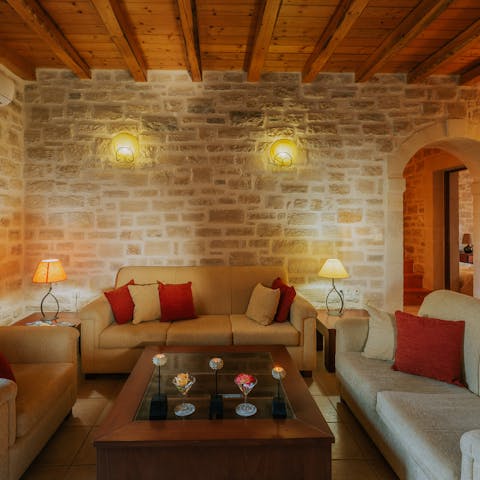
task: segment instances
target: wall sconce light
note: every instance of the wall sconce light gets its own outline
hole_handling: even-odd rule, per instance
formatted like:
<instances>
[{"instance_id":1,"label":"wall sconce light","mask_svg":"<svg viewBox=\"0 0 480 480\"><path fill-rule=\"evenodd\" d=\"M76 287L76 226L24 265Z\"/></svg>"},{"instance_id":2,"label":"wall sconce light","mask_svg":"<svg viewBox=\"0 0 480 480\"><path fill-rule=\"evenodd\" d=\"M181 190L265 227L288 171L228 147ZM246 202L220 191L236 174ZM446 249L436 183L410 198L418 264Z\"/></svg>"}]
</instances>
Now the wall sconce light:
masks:
<instances>
[{"instance_id":1,"label":"wall sconce light","mask_svg":"<svg viewBox=\"0 0 480 480\"><path fill-rule=\"evenodd\" d=\"M42 321L49 322L55 321L58 317L59 305L57 298L52 294L52 283L66 280L67 277L60 260L56 259L45 259L40 261L34 273L32 281L35 283L46 283L50 284L49 289L41 301L40 308L42 315ZM49 295L53 298L56 304L56 311L52 317L47 319L44 310L43 306L46 299Z\"/></svg>"},{"instance_id":2,"label":"wall sconce light","mask_svg":"<svg viewBox=\"0 0 480 480\"><path fill-rule=\"evenodd\" d=\"M340 316L343 314L344 300L343 292L336 289L335 284L335 278L339 279L348 278L349 275L341 261L337 259L327 259L318 274L320 277L327 278L331 278L332 282L332 287L326 298L326 308L329 315Z\"/></svg>"},{"instance_id":3,"label":"wall sconce light","mask_svg":"<svg viewBox=\"0 0 480 480\"><path fill-rule=\"evenodd\" d=\"M286 139L279 139L272 144L270 148L270 158L271 162L277 166L284 167L290 167L293 163L296 158L298 149L296 144L292 140Z\"/></svg>"},{"instance_id":4,"label":"wall sconce light","mask_svg":"<svg viewBox=\"0 0 480 480\"><path fill-rule=\"evenodd\" d=\"M126 132L121 132L115 136L112 140L113 147L117 162L118 161L122 161L133 162L138 151L138 143L137 138L133 135Z\"/></svg>"}]
</instances>

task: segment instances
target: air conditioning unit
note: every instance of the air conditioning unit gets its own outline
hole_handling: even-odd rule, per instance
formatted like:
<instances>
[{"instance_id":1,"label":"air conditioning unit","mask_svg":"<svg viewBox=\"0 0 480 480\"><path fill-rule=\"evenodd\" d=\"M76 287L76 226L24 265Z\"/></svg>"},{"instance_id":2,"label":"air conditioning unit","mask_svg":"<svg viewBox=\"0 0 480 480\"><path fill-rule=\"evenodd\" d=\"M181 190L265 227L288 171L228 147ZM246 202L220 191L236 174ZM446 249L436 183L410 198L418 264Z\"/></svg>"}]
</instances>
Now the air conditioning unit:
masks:
<instances>
[{"instance_id":1,"label":"air conditioning unit","mask_svg":"<svg viewBox=\"0 0 480 480\"><path fill-rule=\"evenodd\" d=\"M0 72L0 107L7 105L13 101L15 93L15 88L13 80L7 77Z\"/></svg>"}]
</instances>

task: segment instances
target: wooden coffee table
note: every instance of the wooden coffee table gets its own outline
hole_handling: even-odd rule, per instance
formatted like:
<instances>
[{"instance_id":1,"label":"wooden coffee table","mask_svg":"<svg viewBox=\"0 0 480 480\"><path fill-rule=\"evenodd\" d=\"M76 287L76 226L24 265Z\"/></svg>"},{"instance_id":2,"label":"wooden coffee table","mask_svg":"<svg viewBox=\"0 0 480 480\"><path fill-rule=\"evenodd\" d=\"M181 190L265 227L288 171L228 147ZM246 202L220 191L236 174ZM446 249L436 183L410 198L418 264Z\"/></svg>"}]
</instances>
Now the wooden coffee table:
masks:
<instances>
[{"instance_id":1,"label":"wooden coffee table","mask_svg":"<svg viewBox=\"0 0 480 480\"><path fill-rule=\"evenodd\" d=\"M227 479L285 479L322 480L331 478L331 448L334 438L288 352L283 346L234 346L162 347L150 346L145 349L124 386L109 414L98 430L94 442L97 453L97 480L164 479L187 480L202 479L214 480ZM204 353L206 358L236 353L244 355L265 352L271 355L272 365L281 365L288 372L282 387L288 399L290 418L280 419L264 416L244 418L225 415L223 419L215 419L188 417L163 420L138 420L140 408L145 401L144 394L148 391L154 370L151 358L157 353L165 353L169 359L178 354ZM255 403L255 389L259 388L261 380L249 396L250 402ZM266 384L268 372L261 372ZM173 403L169 398L169 409L173 408ZM232 378L232 393L236 389ZM194 386L189 395L193 397ZM260 372L248 371L254 375Z\"/></svg>"}]
</instances>

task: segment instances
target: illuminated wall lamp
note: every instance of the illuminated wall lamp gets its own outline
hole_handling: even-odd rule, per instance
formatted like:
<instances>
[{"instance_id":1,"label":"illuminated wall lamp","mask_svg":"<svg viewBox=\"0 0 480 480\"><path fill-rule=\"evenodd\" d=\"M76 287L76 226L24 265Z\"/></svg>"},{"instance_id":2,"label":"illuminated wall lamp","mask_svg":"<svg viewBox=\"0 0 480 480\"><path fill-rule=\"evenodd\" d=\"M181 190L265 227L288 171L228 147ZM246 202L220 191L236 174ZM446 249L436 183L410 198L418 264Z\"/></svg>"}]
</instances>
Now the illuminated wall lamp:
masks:
<instances>
[{"instance_id":1,"label":"illuminated wall lamp","mask_svg":"<svg viewBox=\"0 0 480 480\"><path fill-rule=\"evenodd\" d=\"M298 150L296 144L292 140L286 139L279 139L272 144L270 148L270 161L275 165L281 167L290 167L296 159Z\"/></svg>"},{"instance_id":2,"label":"illuminated wall lamp","mask_svg":"<svg viewBox=\"0 0 480 480\"><path fill-rule=\"evenodd\" d=\"M114 153L117 161L124 161L133 162L138 151L138 143L137 138L133 135L126 132L123 132L116 135L112 140Z\"/></svg>"}]
</instances>

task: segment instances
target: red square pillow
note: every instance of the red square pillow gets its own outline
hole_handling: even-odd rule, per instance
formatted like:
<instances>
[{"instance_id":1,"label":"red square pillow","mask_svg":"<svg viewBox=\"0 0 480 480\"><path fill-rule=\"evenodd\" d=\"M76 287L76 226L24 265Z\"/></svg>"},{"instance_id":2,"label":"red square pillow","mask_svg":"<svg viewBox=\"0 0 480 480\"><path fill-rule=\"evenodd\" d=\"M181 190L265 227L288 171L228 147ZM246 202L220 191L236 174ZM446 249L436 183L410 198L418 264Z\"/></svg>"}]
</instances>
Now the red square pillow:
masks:
<instances>
[{"instance_id":1,"label":"red square pillow","mask_svg":"<svg viewBox=\"0 0 480 480\"><path fill-rule=\"evenodd\" d=\"M159 281L159 292L161 312L161 321L170 321L196 318L196 314L193 299L192 290L191 288L192 282L188 282L183 284L164 284Z\"/></svg>"},{"instance_id":2,"label":"red square pillow","mask_svg":"<svg viewBox=\"0 0 480 480\"><path fill-rule=\"evenodd\" d=\"M291 304L292 304L296 295L295 288L284 283L280 277L277 277L272 284L272 289L280 288L280 298L279 302L275 316L274 321L279 322L284 322L288 320L290 311Z\"/></svg>"},{"instance_id":3,"label":"red square pillow","mask_svg":"<svg viewBox=\"0 0 480 480\"><path fill-rule=\"evenodd\" d=\"M1 353L0 354L0 378L8 379L13 381L16 382L14 374L8 361L5 356Z\"/></svg>"},{"instance_id":4,"label":"red square pillow","mask_svg":"<svg viewBox=\"0 0 480 480\"><path fill-rule=\"evenodd\" d=\"M462 362L465 321L449 321L426 317L420 317L396 310L395 314L397 330L397 344L393 369L407 373L433 378L445 382L457 385L464 386L461 380Z\"/></svg>"},{"instance_id":5,"label":"red square pillow","mask_svg":"<svg viewBox=\"0 0 480 480\"><path fill-rule=\"evenodd\" d=\"M114 290L103 292L110 304L116 323L123 324L130 322L133 318L134 308L134 303L128 289L128 285L134 285L134 280L132 279L126 284Z\"/></svg>"}]
</instances>

